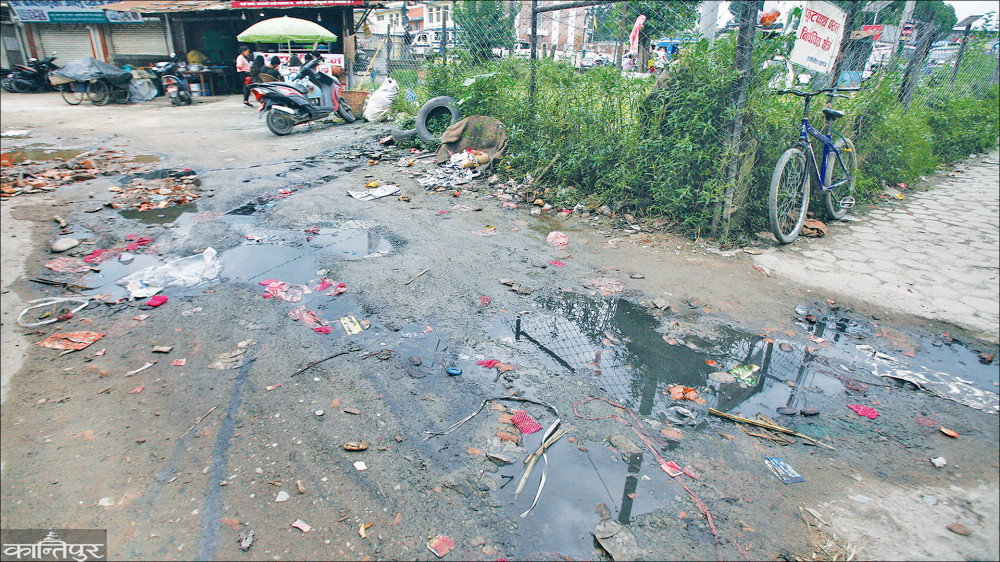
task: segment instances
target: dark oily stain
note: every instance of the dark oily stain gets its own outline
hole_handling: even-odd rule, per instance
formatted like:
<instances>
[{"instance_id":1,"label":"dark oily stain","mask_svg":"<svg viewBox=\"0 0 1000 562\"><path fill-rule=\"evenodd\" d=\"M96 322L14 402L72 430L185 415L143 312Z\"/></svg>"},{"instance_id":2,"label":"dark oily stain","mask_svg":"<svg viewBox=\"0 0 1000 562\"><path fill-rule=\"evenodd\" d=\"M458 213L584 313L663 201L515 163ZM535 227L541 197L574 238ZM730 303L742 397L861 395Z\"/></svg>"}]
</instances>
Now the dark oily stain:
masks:
<instances>
[{"instance_id":1,"label":"dark oily stain","mask_svg":"<svg viewBox=\"0 0 1000 562\"><path fill-rule=\"evenodd\" d=\"M65 160L74 158L85 152L79 149L55 149L26 147L11 150L7 153L13 165L20 164L29 161L36 161Z\"/></svg>"}]
</instances>

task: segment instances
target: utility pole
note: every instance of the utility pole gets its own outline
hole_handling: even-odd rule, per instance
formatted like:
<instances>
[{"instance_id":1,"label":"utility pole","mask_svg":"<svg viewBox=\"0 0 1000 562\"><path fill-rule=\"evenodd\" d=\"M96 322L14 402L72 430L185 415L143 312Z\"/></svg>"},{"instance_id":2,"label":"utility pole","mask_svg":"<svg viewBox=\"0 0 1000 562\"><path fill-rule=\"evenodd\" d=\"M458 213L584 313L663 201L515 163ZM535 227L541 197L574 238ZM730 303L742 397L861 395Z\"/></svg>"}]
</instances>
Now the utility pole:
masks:
<instances>
[{"instance_id":1,"label":"utility pole","mask_svg":"<svg viewBox=\"0 0 1000 562\"><path fill-rule=\"evenodd\" d=\"M904 26L908 23L911 18L915 8L916 0L907 0L899 23L899 29L893 44L891 59L892 62L897 58L898 54L899 45L901 41Z\"/></svg>"},{"instance_id":2,"label":"utility pole","mask_svg":"<svg viewBox=\"0 0 1000 562\"><path fill-rule=\"evenodd\" d=\"M719 5L719 0L706 0L701 3L702 12L699 25L699 33L700 37L712 41L714 40L716 33Z\"/></svg>"}]
</instances>

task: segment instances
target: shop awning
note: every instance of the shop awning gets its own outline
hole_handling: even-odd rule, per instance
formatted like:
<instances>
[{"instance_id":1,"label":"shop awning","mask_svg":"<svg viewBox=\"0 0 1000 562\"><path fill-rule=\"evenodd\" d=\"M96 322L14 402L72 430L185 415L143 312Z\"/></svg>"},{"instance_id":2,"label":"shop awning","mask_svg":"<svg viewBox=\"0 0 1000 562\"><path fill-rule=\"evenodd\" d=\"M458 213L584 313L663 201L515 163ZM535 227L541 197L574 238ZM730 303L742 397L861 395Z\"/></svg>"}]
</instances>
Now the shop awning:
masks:
<instances>
[{"instance_id":1,"label":"shop awning","mask_svg":"<svg viewBox=\"0 0 1000 562\"><path fill-rule=\"evenodd\" d=\"M210 10L232 10L232 2L216 0L186 0L164 1L136 0L126 0L99 6L105 10L146 13L165 13L186 12Z\"/></svg>"}]
</instances>

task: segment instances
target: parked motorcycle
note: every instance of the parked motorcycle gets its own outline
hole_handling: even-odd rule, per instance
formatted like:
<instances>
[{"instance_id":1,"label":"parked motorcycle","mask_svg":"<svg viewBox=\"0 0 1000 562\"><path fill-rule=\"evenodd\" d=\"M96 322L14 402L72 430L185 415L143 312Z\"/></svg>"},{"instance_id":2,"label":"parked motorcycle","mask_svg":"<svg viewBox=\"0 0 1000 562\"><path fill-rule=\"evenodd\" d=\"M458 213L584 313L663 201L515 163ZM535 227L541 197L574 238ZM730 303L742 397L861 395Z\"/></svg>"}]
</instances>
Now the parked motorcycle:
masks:
<instances>
[{"instance_id":1,"label":"parked motorcycle","mask_svg":"<svg viewBox=\"0 0 1000 562\"><path fill-rule=\"evenodd\" d=\"M152 70L159 80L164 94L168 96L172 105L176 106L181 105L192 105L193 99L187 82L183 77L180 71L179 65L176 61L172 60L168 62L157 63Z\"/></svg>"},{"instance_id":2,"label":"parked motorcycle","mask_svg":"<svg viewBox=\"0 0 1000 562\"><path fill-rule=\"evenodd\" d=\"M334 113L349 123L353 123L355 119L352 109L340 96L344 88L339 79L317 71L316 67L322 61L317 58L305 64L289 82L250 83L251 91L260 105L261 116L266 116L267 127L273 134L281 136L289 134L295 125L322 119ZM313 83L320 91L319 105L312 103L307 97L307 89L305 85L293 83L304 77Z\"/></svg>"},{"instance_id":3,"label":"parked motorcycle","mask_svg":"<svg viewBox=\"0 0 1000 562\"><path fill-rule=\"evenodd\" d=\"M16 93L22 93L40 91L50 91L55 89L48 80L48 72L60 68L52 62L57 58L53 55L42 59L30 58L27 65L15 65L12 72L3 78L0 84L5 90Z\"/></svg>"}]
</instances>

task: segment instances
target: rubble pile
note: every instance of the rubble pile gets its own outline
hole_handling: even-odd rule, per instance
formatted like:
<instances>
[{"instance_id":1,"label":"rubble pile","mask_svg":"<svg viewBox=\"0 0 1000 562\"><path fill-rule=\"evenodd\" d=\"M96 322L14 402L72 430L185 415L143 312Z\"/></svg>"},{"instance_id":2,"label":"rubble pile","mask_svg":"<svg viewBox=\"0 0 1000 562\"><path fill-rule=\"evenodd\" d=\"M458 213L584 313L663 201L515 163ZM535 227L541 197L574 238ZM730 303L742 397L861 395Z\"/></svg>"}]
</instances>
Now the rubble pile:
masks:
<instances>
[{"instance_id":1,"label":"rubble pile","mask_svg":"<svg viewBox=\"0 0 1000 562\"><path fill-rule=\"evenodd\" d=\"M15 161L7 151L0 156L0 197L6 198L19 195L52 191L62 185L95 179L99 175L112 175L147 171L152 163L135 161L133 157L114 150L100 149L82 153L72 158L62 160L58 159L41 161L33 160Z\"/></svg>"},{"instance_id":2,"label":"rubble pile","mask_svg":"<svg viewBox=\"0 0 1000 562\"><path fill-rule=\"evenodd\" d=\"M135 209L139 211L145 211L153 209L160 209L173 205L180 205L196 200L201 196L199 188L201 181L193 171L189 169L170 171L164 178L149 178L139 177L131 179L124 187L118 187L110 188L117 193L114 200L108 204L111 208L120 209Z\"/></svg>"}]
</instances>

